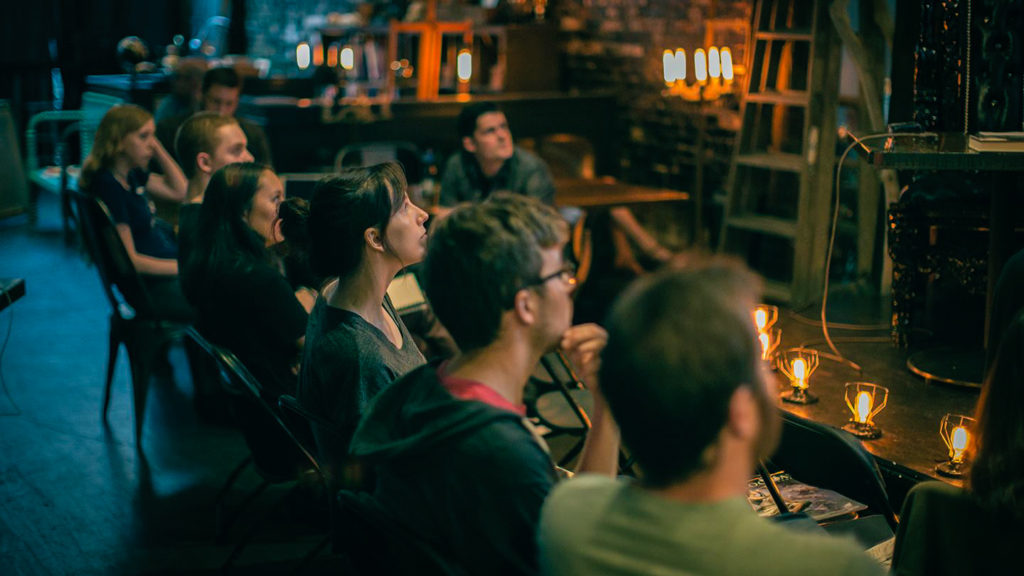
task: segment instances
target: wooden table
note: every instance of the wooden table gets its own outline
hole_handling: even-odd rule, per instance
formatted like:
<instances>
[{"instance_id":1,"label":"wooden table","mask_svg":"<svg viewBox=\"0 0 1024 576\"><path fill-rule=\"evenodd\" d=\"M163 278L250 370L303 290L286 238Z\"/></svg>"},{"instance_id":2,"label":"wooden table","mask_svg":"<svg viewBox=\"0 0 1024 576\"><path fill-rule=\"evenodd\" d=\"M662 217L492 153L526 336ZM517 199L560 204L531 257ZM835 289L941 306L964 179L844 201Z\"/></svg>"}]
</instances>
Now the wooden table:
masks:
<instances>
[{"instance_id":1,"label":"wooden table","mask_svg":"<svg viewBox=\"0 0 1024 576\"><path fill-rule=\"evenodd\" d=\"M554 183L556 191L555 202L557 206L573 206L581 208L590 208L667 202L688 201L692 198L688 192L637 185L617 181L611 178L600 178L596 179L556 179Z\"/></svg>"}]
</instances>

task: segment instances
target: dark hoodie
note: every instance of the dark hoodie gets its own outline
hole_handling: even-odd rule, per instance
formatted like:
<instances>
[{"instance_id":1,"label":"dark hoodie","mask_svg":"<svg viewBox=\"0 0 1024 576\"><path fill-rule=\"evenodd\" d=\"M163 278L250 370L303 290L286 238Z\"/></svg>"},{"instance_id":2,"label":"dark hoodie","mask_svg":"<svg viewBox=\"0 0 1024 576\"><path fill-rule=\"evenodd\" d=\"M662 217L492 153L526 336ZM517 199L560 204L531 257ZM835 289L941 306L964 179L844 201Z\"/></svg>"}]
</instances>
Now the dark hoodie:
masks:
<instances>
[{"instance_id":1,"label":"dark hoodie","mask_svg":"<svg viewBox=\"0 0 1024 576\"><path fill-rule=\"evenodd\" d=\"M455 398L442 386L437 374L437 361L412 371L378 395L353 437L351 453L374 467L378 478L374 497L387 512L445 556L461 565L471 574L537 574L538 568L535 537L541 505L557 478L546 447L522 416L478 401L466 401Z\"/></svg>"}]
</instances>

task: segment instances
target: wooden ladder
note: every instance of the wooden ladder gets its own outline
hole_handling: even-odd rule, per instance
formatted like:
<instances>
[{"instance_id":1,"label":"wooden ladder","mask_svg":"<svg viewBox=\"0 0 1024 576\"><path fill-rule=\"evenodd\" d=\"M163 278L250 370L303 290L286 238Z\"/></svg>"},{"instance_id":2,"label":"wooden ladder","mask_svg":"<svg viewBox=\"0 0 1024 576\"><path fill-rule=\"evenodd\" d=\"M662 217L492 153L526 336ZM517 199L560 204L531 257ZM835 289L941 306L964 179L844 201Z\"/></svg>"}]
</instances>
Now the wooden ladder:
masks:
<instances>
[{"instance_id":1,"label":"wooden ladder","mask_svg":"<svg viewBox=\"0 0 1024 576\"><path fill-rule=\"evenodd\" d=\"M726 185L727 195L718 250L743 256L766 280L765 299L801 305L811 301L822 285L829 227L835 157L838 90L841 48L832 26L825 0L757 0L752 32L750 65L745 84L741 126L735 145Z\"/></svg>"}]
</instances>

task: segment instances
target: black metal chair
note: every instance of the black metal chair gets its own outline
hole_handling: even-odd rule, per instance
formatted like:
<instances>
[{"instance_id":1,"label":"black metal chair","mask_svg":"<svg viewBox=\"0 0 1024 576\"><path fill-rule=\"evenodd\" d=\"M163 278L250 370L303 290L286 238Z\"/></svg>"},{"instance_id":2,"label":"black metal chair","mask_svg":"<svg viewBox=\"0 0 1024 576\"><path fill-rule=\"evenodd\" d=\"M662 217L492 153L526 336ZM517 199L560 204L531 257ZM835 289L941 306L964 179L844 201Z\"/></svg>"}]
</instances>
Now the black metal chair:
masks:
<instances>
[{"instance_id":1,"label":"black metal chair","mask_svg":"<svg viewBox=\"0 0 1024 576\"><path fill-rule=\"evenodd\" d=\"M218 525L218 539L223 537L245 509L272 484L291 483L291 489L276 502L261 519L251 524L248 531L239 539L222 568L225 573L229 570L248 544L267 520L270 511L277 510L289 501L297 488L307 485L312 479L326 495L327 485L325 477L317 459L309 448L305 436L296 430L295 425L287 421L276 405L272 405L263 397L263 387L233 353L210 342L193 328L188 328L187 336L219 366L222 383L229 394L242 402L254 404L274 422L276 426L291 442L292 446L301 456L305 465L290 474L272 470L259 464L266 458L259 454L260 447L254 446L247 436L247 442L253 454L249 455L232 471L217 497L216 503ZM247 495L227 522L222 523L223 500L243 471L251 465L262 478L258 487ZM327 544L328 539L324 538L304 557L299 567L305 566Z\"/></svg>"},{"instance_id":2,"label":"black metal chair","mask_svg":"<svg viewBox=\"0 0 1024 576\"><path fill-rule=\"evenodd\" d=\"M898 517L889 500L881 473L872 455L852 436L835 428L782 411L783 424L780 445L768 464L772 468L786 471L801 482L834 491L865 504L868 510L856 520L868 520L856 526L846 523L825 524L826 531L835 532L851 531L866 544L878 537L892 537L898 526Z\"/></svg>"},{"instance_id":3,"label":"black metal chair","mask_svg":"<svg viewBox=\"0 0 1024 576\"><path fill-rule=\"evenodd\" d=\"M186 326L169 318L162 317L152 302L143 282L131 261L109 212L100 199L74 190L67 192L76 207L83 243L91 260L95 264L111 308L107 371L102 412L102 418L106 423L110 399L112 382L118 354L121 346L125 347L130 365L134 418L134 431L137 449L141 449L141 433L145 412L149 381L157 354L165 352L169 344L178 338Z\"/></svg>"}]
</instances>

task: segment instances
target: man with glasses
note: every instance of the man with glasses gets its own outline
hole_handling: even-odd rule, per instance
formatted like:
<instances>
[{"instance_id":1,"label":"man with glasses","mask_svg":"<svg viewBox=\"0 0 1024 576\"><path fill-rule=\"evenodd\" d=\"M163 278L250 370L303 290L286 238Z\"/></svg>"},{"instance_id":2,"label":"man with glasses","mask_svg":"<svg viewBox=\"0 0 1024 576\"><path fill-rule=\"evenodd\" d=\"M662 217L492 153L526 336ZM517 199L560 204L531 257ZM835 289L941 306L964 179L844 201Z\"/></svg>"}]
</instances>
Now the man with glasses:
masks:
<instances>
[{"instance_id":1,"label":"man with glasses","mask_svg":"<svg viewBox=\"0 0 1024 576\"><path fill-rule=\"evenodd\" d=\"M576 469L613 475L618 459L618 434L598 390L596 373L607 334L595 324L572 326L574 269L562 260L568 226L553 209L530 197L497 193L482 203L461 205L434 226L423 270L425 290L437 315L452 335L460 350L450 361L427 365L408 374L379 395L352 440L351 454L371 465L378 478L374 498L382 513L440 554L472 574L534 574L538 571L535 535L541 504L558 477L543 440L525 417L523 389L543 354L559 348L568 356L593 394L592 427Z\"/></svg>"}]
</instances>

